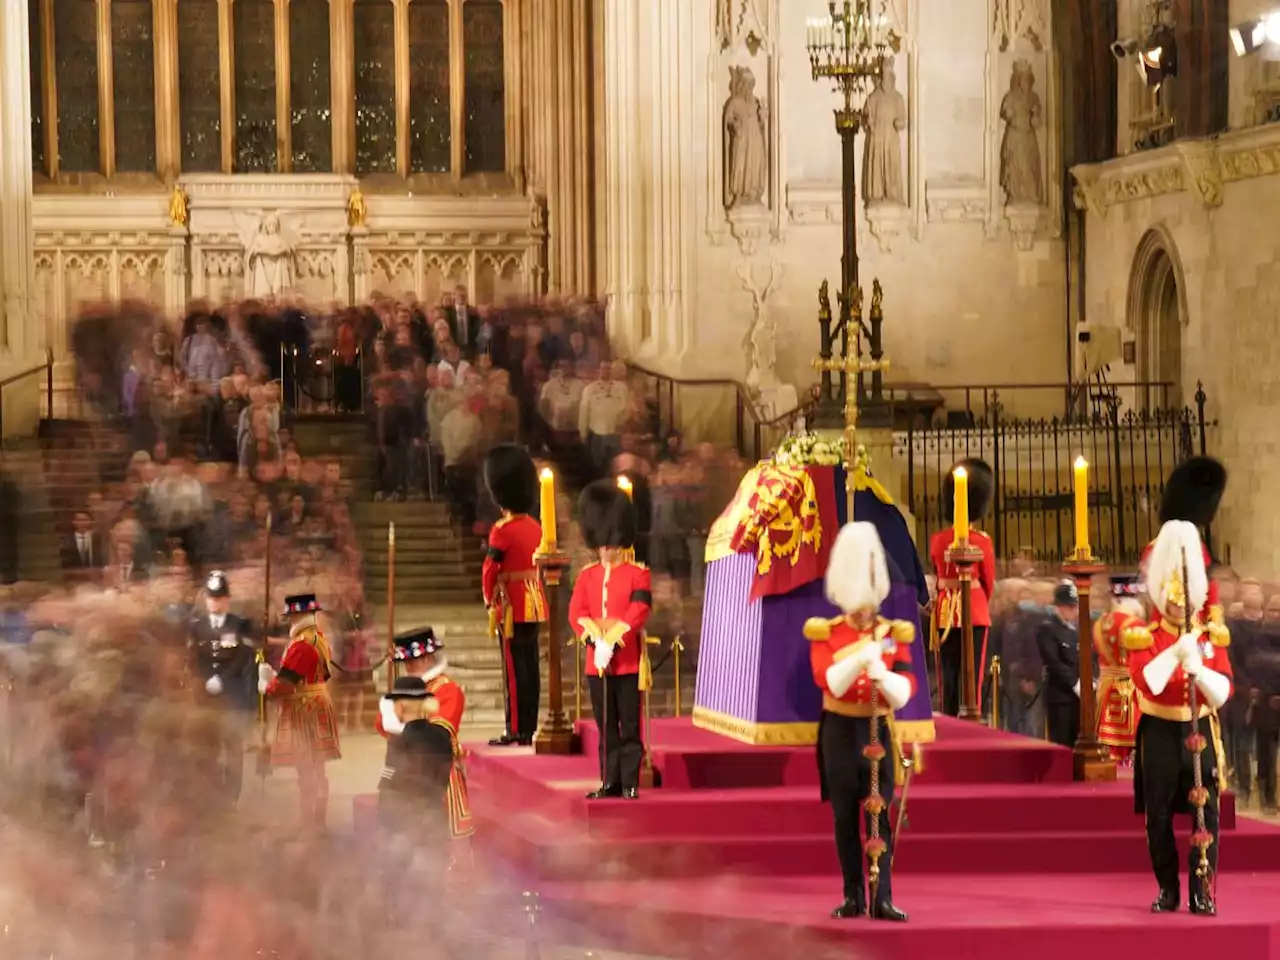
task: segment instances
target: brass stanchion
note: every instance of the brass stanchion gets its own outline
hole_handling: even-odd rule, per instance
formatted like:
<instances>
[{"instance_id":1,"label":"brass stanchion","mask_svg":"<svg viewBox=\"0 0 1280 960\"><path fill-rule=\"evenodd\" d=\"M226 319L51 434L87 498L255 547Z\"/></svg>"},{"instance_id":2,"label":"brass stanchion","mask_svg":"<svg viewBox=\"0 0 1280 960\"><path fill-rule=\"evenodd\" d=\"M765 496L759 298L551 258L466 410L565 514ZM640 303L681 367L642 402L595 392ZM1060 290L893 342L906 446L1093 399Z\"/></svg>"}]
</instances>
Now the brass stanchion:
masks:
<instances>
[{"instance_id":1,"label":"brass stanchion","mask_svg":"<svg viewBox=\"0 0 1280 960\"><path fill-rule=\"evenodd\" d=\"M395 687L395 663L394 659L395 643L395 582L396 550L395 523L390 521L388 528L387 549L388 564L387 573L387 602L388 656L386 672L386 688L389 693Z\"/></svg>"},{"instance_id":2,"label":"brass stanchion","mask_svg":"<svg viewBox=\"0 0 1280 960\"><path fill-rule=\"evenodd\" d=\"M991 664L990 673L992 682L991 699L991 706L989 726L993 729L1000 729L1000 703L1002 679L1002 665L1000 656L993 656Z\"/></svg>"},{"instance_id":3,"label":"brass stanchion","mask_svg":"<svg viewBox=\"0 0 1280 960\"><path fill-rule=\"evenodd\" d=\"M682 716L681 658L684 647L678 633L672 639L672 654L674 661L675 707L675 716L678 718Z\"/></svg>"}]
</instances>

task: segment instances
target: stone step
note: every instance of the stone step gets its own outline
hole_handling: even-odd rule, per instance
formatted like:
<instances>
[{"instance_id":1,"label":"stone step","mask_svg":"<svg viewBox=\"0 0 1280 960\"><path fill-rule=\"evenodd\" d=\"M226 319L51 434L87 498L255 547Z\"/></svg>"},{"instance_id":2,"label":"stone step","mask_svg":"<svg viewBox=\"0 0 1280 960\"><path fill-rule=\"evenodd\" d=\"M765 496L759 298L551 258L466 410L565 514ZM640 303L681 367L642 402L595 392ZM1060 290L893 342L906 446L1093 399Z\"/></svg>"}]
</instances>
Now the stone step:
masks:
<instances>
[{"instance_id":1,"label":"stone step","mask_svg":"<svg viewBox=\"0 0 1280 960\"><path fill-rule=\"evenodd\" d=\"M458 600L461 592L456 588L447 588L442 590L423 588L409 588L398 584L396 594L397 602L449 602ZM385 585L370 583L366 585L366 597L375 602L385 602L387 595ZM474 592L473 599L478 603L482 599L478 585Z\"/></svg>"}]
</instances>

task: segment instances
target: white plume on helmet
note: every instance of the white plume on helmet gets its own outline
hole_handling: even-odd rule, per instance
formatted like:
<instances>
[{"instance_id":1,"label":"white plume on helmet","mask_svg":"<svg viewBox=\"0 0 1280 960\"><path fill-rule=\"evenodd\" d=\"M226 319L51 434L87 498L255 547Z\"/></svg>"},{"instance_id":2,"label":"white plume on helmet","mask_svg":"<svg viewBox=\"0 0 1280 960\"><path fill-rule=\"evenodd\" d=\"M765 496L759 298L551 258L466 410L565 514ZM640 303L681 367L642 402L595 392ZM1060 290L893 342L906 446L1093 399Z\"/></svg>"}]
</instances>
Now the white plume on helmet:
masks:
<instances>
[{"instance_id":1,"label":"white plume on helmet","mask_svg":"<svg viewBox=\"0 0 1280 960\"><path fill-rule=\"evenodd\" d=\"M840 530L831 552L825 578L825 593L828 599L846 613L869 608L878 608L888 596L891 586L884 548L874 525L867 522L855 522L846 525Z\"/></svg>"},{"instance_id":2,"label":"white plume on helmet","mask_svg":"<svg viewBox=\"0 0 1280 960\"><path fill-rule=\"evenodd\" d=\"M1182 587L1184 561L1186 566L1185 603L1179 604L1194 611L1200 610L1206 602L1208 594L1208 578L1199 531L1195 525L1187 521L1171 520L1162 526L1149 555L1145 573L1147 593L1159 611L1163 612L1169 603L1179 599L1174 591Z\"/></svg>"}]
</instances>

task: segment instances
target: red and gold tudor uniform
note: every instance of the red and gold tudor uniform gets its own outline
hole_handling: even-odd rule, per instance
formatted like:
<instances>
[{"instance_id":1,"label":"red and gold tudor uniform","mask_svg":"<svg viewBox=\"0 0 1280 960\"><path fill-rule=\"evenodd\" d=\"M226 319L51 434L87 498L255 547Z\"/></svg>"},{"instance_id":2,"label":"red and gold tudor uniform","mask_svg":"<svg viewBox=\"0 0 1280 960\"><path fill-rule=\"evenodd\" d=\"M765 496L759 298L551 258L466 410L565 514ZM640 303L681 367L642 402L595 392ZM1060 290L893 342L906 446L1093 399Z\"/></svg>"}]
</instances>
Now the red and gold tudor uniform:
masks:
<instances>
[{"instance_id":1,"label":"red and gold tudor uniform","mask_svg":"<svg viewBox=\"0 0 1280 960\"><path fill-rule=\"evenodd\" d=\"M1195 822L1196 807L1203 804L1205 829L1212 838L1207 850L1210 875L1216 874L1218 854L1219 800L1225 765L1216 710L1231 696L1233 674L1228 652L1230 637L1225 626L1193 624L1190 634L1163 611L1178 615L1187 592L1196 606L1207 593L1207 574L1200 560L1199 535L1189 522L1166 522L1152 549L1146 571L1147 590L1160 614L1152 623L1132 625L1123 632L1123 641L1140 716L1137 730L1134 787L1136 812L1145 814L1149 850L1160 893L1152 908L1156 913L1178 909L1180 894L1178 859L1173 823L1174 814L1189 813ZM1193 840L1188 859L1191 912L1207 915L1216 914L1212 886L1196 875L1200 857ZM1189 555L1191 590L1182 588L1180 564L1183 555ZM1201 754L1202 793L1196 797L1194 774L1194 752ZM1192 698L1195 702L1197 727L1193 727Z\"/></svg>"},{"instance_id":2,"label":"red and gold tudor uniform","mask_svg":"<svg viewBox=\"0 0 1280 960\"><path fill-rule=\"evenodd\" d=\"M464 689L446 673L447 661L442 654L443 646L429 627L395 639L394 661L404 664L407 675L422 677L426 691L435 700L435 713L427 721L447 729L452 743L453 761L445 801L451 839L465 839L475 834L474 820L470 809L465 767L466 749L460 744L459 733L465 712L466 700ZM399 724L390 701L385 698L374 727L386 739L392 735L388 728L398 733ZM415 669L420 664L424 669Z\"/></svg>"},{"instance_id":3,"label":"red and gold tudor uniform","mask_svg":"<svg viewBox=\"0 0 1280 960\"><path fill-rule=\"evenodd\" d=\"M962 658L962 618L959 568L946 561L946 554L956 540L954 526L937 531L930 539L929 556L937 578L930 641L937 654L941 671L942 713L958 717L963 691L961 680ZM974 652L973 658L978 696L981 701L986 660L986 646L991 623L989 601L994 592L996 577L995 551L991 536L972 526L969 533L970 544L982 551L982 560L976 567L970 589ZM942 504L948 523L954 519L954 470L964 466L969 476L969 505L972 522L979 523L990 509L994 490L994 473L984 461L969 459L956 464L943 483Z\"/></svg>"},{"instance_id":4,"label":"red and gold tudor uniform","mask_svg":"<svg viewBox=\"0 0 1280 960\"><path fill-rule=\"evenodd\" d=\"M1097 711L1097 735L1099 742L1111 748L1113 755L1122 756L1133 748L1140 716L1136 696L1136 690L1128 667L1128 652L1123 642L1126 631L1145 626L1143 619L1123 609L1114 609L1102 615L1093 627L1093 643L1099 666L1099 677L1096 697Z\"/></svg>"},{"instance_id":5,"label":"red and gold tudor uniform","mask_svg":"<svg viewBox=\"0 0 1280 960\"><path fill-rule=\"evenodd\" d=\"M491 495L504 514L491 528L482 573L483 596L493 625L501 634L505 688L505 731L491 745L530 744L536 731L540 698L539 630L547 615L546 599L534 558L542 539L542 525L531 516L537 491L536 469L525 448L513 445L500 445L489 452L484 463L484 477Z\"/></svg>"}]
</instances>

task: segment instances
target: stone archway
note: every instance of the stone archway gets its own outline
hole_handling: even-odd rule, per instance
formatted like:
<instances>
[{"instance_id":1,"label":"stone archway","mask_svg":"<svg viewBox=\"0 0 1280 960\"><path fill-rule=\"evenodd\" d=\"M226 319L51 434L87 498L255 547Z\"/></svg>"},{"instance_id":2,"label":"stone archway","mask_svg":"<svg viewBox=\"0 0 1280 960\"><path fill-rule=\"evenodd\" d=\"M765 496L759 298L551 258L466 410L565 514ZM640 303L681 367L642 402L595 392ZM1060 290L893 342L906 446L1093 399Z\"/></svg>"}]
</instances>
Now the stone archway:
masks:
<instances>
[{"instance_id":1,"label":"stone archway","mask_svg":"<svg viewBox=\"0 0 1280 960\"><path fill-rule=\"evenodd\" d=\"M1166 389L1151 388L1139 392L1146 408L1181 406L1183 402L1183 330L1188 321L1183 273L1175 245L1166 228L1160 226L1147 231L1138 245L1131 268L1126 313L1126 327L1133 333L1135 341L1135 379L1141 382L1164 382L1172 385Z\"/></svg>"}]
</instances>

